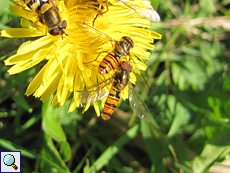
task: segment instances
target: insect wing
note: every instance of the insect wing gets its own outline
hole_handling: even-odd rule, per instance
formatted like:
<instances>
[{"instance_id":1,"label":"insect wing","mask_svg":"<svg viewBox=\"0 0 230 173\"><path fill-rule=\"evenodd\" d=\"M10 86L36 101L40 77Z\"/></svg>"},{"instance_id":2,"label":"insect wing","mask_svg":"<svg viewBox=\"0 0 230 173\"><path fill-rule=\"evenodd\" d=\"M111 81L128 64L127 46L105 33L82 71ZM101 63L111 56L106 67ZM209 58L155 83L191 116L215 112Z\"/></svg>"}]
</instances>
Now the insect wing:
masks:
<instances>
[{"instance_id":1,"label":"insect wing","mask_svg":"<svg viewBox=\"0 0 230 173\"><path fill-rule=\"evenodd\" d=\"M137 80L135 85L139 88L137 89L139 89L146 94L149 94L150 89L148 84L142 73L138 74L139 73L135 73L136 78Z\"/></svg>"},{"instance_id":2,"label":"insect wing","mask_svg":"<svg viewBox=\"0 0 230 173\"><path fill-rule=\"evenodd\" d=\"M158 22L160 21L160 17L158 13L154 10L151 4L148 0L117 0L117 1L126 6L132 10L136 13L145 18L153 22Z\"/></svg>"},{"instance_id":3,"label":"insect wing","mask_svg":"<svg viewBox=\"0 0 230 173\"><path fill-rule=\"evenodd\" d=\"M145 78L142 73L139 69L136 64L132 58L130 58L131 64L132 62L132 67L135 67L132 69L136 69L134 71L136 70L138 72L135 72L135 74L137 81L136 79L136 84L135 84L138 88L139 89L146 94L149 94L150 89L148 84Z\"/></svg>"},{"instance_id":4,"label":"insect wing","mask_svg":"<svg viewBox=\"0 0 230 173\"><path fill-rule=\"evenodd\" d=\"M112 79L114 78L110 78L101 82L90 86L83 90L81 94L81 103L85 104L89 102L96 102L103 99L105 97L109 95L110 87L111 89Z\"/></svg>"},{"instance_id":5,"label":"insect wing","mask_svg":"<svg viewBox=\"0 0 230 173\"><path fill-rule=\"evenodd\" d=\"M102 32L86 24L78 22L76 22L76 24L80 32L85 36L92 42L100 46L108 42L109 41L115 41L115 40ZM86 43L89 45L88 40Z\"/></svg>"},{"instance_id":6,"label":"insect wing","mask_svg":"<svg viewBox=\"0 0 230 173\"><path fill-rule=\"evenodd\" d=\"M141 119L142 119L147 122L150 122L152 118L151 119L151 114L147 106L144 102L140 97L138 93L137 93L131 83L130 85L129 83L130 93L129 99L130 105L134 113Z\"/></svg>"}]
</instances>

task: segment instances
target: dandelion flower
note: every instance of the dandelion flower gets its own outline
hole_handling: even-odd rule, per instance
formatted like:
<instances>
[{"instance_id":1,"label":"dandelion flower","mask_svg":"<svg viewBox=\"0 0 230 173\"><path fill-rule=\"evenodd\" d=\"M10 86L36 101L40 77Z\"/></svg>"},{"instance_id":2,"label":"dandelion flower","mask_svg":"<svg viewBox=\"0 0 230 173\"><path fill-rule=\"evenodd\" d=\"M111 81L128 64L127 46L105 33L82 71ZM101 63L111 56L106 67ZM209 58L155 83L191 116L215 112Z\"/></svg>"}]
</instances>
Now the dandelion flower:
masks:
<instances>
[{"instance_id":1,"label":"dandelion flower","mask_svg":"<svg viewBox=\"0 0 230 173\"><path fill-rule=\"evenodd\" d=\"M109 4L109 11L95 18L98 11L98 2L92 1L64 0L57 1L61 16L67 23L66 34L54 36L49 34L46 27L40 23L33 25L36 20L30 13L19 6L15 5L10 6L10 10L22 17L21 24L23 28L14 28L1 31L1 37L39 37L37 40L24 43L18 50L16 54L5 60L5 64L12 66L8 71L10 75L15 74L30 68L45 60L48 61L34 78L28 87L25 95L29 96L32 94L44 101L53 95L52 105L62 106L70 96L72 100L69 107L69 112L72 112L75 108L80 106L80 93L84 88L96 83L112 75L109 74L102 77L98 72L98 65L103 58L103 54L96 58L101 52L111 50L114 46L109 42L105 43L99 36L98 40L91 40L82 30L77 27L77 23L84 23L107 35L115 40L119 40L124 36L131 37L135 45L130 52L133 59L141 70L145 70L146 67L143 61L148 60L150 53L146 50L154 50L152 43L154 39L160 39L161 35L148 29L151 26L149 21L144 19L116 1ZM122 92L121 97L125 100L128 96L128 89ZM97 114L101 115L97 103L93 103ZM131 81L135 84L135 76L131 75ZM90 61L94 61L91 63L85 63ZM89 105L87 105L86 110Z\"/></svg>"}]
</instances>

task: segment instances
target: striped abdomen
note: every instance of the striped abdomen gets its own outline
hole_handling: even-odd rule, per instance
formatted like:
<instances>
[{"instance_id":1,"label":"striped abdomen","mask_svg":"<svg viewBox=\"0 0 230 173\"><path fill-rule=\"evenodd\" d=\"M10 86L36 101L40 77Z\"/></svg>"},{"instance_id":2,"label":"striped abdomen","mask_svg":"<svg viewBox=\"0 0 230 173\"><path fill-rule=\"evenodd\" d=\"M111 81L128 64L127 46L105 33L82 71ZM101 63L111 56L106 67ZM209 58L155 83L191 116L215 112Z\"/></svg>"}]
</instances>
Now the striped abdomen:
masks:
<instances>
[{"instance_id":1,"label":"striped abdomen","mask_svg":"<svg viewBox=\"0 0 230 173\"><path fill-rule=\"evenodd\" d=\"M108 53L104 58L100 64L98 70L100 74L106 74L108 73L116 67L120 62L120 56L118 56L118 55L115 51L111 51L113 52Z\"/></svg>"},{"instance_id":2,"label":"striped abdomen","mask_svg":"<svg viewBox=\"0 0 230 173\"><path fill-rule=\"evenodd\" d=\"M105 103L104 109L102 114L102 118L105 120L108 120L115 110L119 102L120 98L120 90L118 89L113 85L110 90L110 94L109 94Z\"/></svg>"},{"instance_id":3,"label":"striped abdomen","mask_svg":"<svg viewBox=\"0 0 230 173\"><path fill-rule=\"evenodd\" d=\"M44 2L41 0L24 0L24 2L27 6L28 7L32 10L32 11L37 12L39 13L39 9L40 9L43 3L47 3L48 2Z\"/></svg>"}]
</instances>

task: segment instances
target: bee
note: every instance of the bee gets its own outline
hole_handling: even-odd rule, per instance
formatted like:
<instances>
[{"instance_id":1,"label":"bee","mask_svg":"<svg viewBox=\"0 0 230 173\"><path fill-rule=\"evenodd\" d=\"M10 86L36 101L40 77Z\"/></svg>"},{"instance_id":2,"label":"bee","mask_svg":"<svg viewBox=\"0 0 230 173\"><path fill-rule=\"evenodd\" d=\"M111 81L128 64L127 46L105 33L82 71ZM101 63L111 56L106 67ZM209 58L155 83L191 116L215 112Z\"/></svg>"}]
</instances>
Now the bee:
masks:
<instances>
[{"instance_id":1,"label":"bee","mask_svg":"<svg viewBox=\"0 0 230 173\"><path fill-rule=\"evenodd\" d=\"M159 15L154 9L151 4L149 0L115 0L124 6L128 8L133 11L140 16L149 20L150 21L154 22L158 22L160 21L160 17ZM102 15L108 11L108 4L109 4L108 0L105 0L106 10L107 11L101 12L104 7L103 8L103 4L102 6L103 0L100 0L99 11L99 12L96 16L93 22L93 24L98 16L98 15Z\"/></svg>"},{"instance_id":2,"label":"bee","mask_svg":"<svg viewBox=\"0 0 230 173\"><path fill-rule=\"evenodd\" d=\"M151 120L151 114L148 108L144 102L135 90L132 84L129 82L130 78L130 72L132 72L132 67L129 63L128 61L123 61L118 65L117 69L113 75L109 78L97 84L92 85L83 90L81 94L81 103L85 104L89 102L96 102L100 100L101 100L107 96L107 97L102 115L101 115L104 120L106 120L110 119L110 117L114 112L120 100L120 94L123 89L127 86L129 86L130 94L129 99L130 105L134 113L140 118L148 122L152 121ZM143 92L148 93L149 91L149 87L147 83L147 82L143 76L137 73L136 76L137 80L136 84Z\"/></svg>"},{"instance_id":3,"label":"bee","mask_svg":"<svg viewBox=\"0 0 230 173\"><path fill-rule=\"evenodd\" d=\"M37 21L34 23L40 22L46 26L47 26L49 34L54 35L61 35L65 33L65 30L67 26L67 22L60 17L58 6L56 1L54 0L11 0L13 3L17 5L22 7L25 10L31 12L35 17L36 15ZM28 7L31 10L27 10Z\"/></svg>"},{"instance_id":4,"label":"bee","mask_svg":"<svg viewBox=\"0 0 230 173\"><path fill-rule=\"evenodd\" d=\"M130 49L134 47L134 43L131 38L130 38L126 36L122 37L120 41L117 41L103 33L88 25L81 23L77 23L78 28L90 39L94 41L95 40L96 42L97 38L100 38L106 40L101 42L111 41L115 43L112 50L104 57L99 66L98 71L101 74L106 74L110 72L112 70L119 64L120 64L120 59L125 56L130 56ZM94 61L99 57L102 52L96 57L96 59L94 60L86 63L94 62L92 61Z\"/></svg>"}]
</instances>

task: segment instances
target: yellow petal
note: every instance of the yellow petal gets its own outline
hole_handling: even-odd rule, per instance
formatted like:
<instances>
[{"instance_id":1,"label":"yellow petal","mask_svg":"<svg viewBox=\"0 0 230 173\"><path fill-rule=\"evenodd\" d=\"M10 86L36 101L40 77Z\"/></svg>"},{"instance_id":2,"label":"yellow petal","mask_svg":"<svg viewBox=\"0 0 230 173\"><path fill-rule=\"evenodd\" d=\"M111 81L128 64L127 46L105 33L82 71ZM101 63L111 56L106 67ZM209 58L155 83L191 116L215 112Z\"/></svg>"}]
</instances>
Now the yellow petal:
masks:
<instances>
[{"instance_id":1,"label":"yellow petal","mask_svg":"<svg viewBox=\"0 0 230 173\"><path fill-rule=\"evenodd\" d=\"M45 91L47 95L48 94L50 97L53 93L49 91L49 92L46 92L47 89L49 89L56 88L60 80L61 72L61 71L58 72L57 70L57 73L53 74L52 77L48 78L50 79L45 82L47 83L41 83L43 84L39 86L39 87L34 94L35 97L39 97L45 93ZM49 86L52 85L52 87Z\"/></svg>"},{"instance_id":2,"label":"yellow petal","mask_svg":"<svg viewBox=\"0 0 230 173\"><path fill-rule=\"evenodd\" d=\"M41 30L26 28L14 28L10 29L3 30L0 32L0 36L3 37L10 37L19 38L30 37L34 37L43 36L44 34L44 32L41 32Z\"/></svg>"},{"instance_id":3,"label":"yellow petal","mask_svg":"<svg viewBox=\"0 0 230 173\"><path fill-rule=\"evenodd\" d=\"M94 102L96 103L93 103L94 108L96 113L99 118L100 115L100 109L98 105L98 102Z\"/></svg>"},{"instance_id":4,"label":"yellow petal","mask_svg":"<svg viewBox=\"0 0 230 173\"><path fill-rule=\"evenodd\" d=\"M28 96L35 92L41 84L42 82L42 77L44 74L45 68L43 67L31 82L28 87L25 93L26 96Z\"/></svg>"},{"instance_id":5,"label":"yellow petal","mask_svg":"<svg viewBox=\"0 0 230 173\"><path fill-rule=\"evenodd\" d=\"M73 112L76 108L77 107L81 106L80 105L76 103L74 99L72 99L68 110L68 114L69 112ZM52 103L52 105L53 105L53 104Z\"/></svg>"},{"instance_id":6,"label":"yellow petal","mask_svg":"<svg viewBox=\"0 0 230 173\"><path fill-rule=\"evenodd\" d=\"M53 44L53 39L54 39L53 37L45 36L43 37L38 39L32 42L30 42L22 47L20 47L20 48L17 52L17 54L22 54L20 55L27 53L29 49L31 51L37 50L36 51L42 48L48 47Z\"/></svg>"},{"instance_id":7,"label":"yellow petal","mask_svg":"<svg viewBox=\"0 0 230 173\"><path fill-rule=\"evenodd\" d=\"M41 96L37 95L38 97L42 97L39 99L43 101L43 102L50 98L56 90L57 86L59 82L59 78L57 76L56 79L53 80L53 82L49 84L47 88L43 89L45 90L44 93L43 92ZM57 105L60 106L60 105L61 104Z\"/></svg>"},{"instance_id":8,"label":"yellow petal","mask_svg":"<svg viewBox=\"0 0 230 173\"><path fill-rule=\"evenodd\" d=\"M129 85L127 85L121 92L121 98L124 100L128 99L129 95L128 90L129 89Z\"/></svg>"},{"instance_id":9,"label":"yellow petal","mask_svg":"<svg viewBox=\"0 0 230 173\"><path fill-rule=\"evenodd\" d=\"M83 113L89 109L87 108L89 108L91 103L89 101L85 106L82 112Z\"/></svg>"},{"instance_id":10,"label":"yellow petal","mask_svg":"<svg viewBox=\"0 0 230 173\"><path fill-rule=\"evenodd\" d=\"M25 6L25 10L23 7L16 5L10 5L10 8L9 9L16 14L22 17L30 20L35 21L37 20L37 17L34 15L32 13L29 8Z\"/></svg>"}]
</instances>

